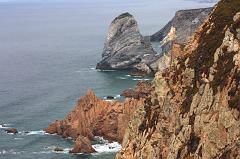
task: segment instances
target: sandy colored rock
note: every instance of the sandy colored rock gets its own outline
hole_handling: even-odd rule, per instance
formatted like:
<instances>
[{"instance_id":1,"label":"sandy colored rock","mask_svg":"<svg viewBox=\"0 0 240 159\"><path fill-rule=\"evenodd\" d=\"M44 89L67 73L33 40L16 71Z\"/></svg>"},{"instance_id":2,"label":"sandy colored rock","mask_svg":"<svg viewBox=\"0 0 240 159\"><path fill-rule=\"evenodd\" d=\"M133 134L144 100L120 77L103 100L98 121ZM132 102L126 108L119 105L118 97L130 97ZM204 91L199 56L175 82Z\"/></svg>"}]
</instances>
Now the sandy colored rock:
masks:
<instances>
[{"instance_id":1,"label":"sandy colored rock","mask_svg":"<svg viewBox=\"0 0 240 159\"><path fill-rule=\"evenodd\" d=\"M96 152L94 148L93 149L92 144L90 140L86 137L84 137L80 135L80 137L79 135L75 142L75 145L73 149L68 152L72 153L91 153Z\"/></svg>"},{"instance_id":2,"label":"sandy colored rock","mask_svg":"<svg viewBox=\"0 0 240 159\"><path fill-rule=\"evenodd\" d=\"M123 102L119 102L114 100L108 101L103 100L95 96L95 95L90 89L85 96L80 98L74 109L68 114L64 120L58 120L48 126L44 131L51 134L56 134L60 135L65 138L70 137L77 141L86 141L85 137L91 141L94 136L101 136L105 139L111 141L116 141L120 143L122 142L125 131L132 115L137 108L138 107L143 105L145 99L141 98L142 99L127 99ZM79 149L80 150L76 144L77 148L74 149L75 154ZM80 144L80 148L83 142L79 142L78 145ZM81 136L81 138L78 137Z\"/></svg>"}]
</instances>

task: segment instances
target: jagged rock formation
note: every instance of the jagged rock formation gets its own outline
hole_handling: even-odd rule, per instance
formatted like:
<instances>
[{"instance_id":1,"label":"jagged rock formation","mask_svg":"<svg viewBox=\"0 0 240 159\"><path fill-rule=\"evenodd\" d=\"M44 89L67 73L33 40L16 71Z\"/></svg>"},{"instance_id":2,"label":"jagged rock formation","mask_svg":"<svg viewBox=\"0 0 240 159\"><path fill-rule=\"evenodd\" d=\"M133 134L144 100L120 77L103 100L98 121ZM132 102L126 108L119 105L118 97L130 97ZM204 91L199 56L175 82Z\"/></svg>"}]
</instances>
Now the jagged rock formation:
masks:
<instances>
[{"instance_id":1,"label":"jagged rock formation","mask_svg":"<svg viewBox=\"0 0 240 159\"><path fill-rule=\"evenodd\" d=\"M107 37L102 55L102 61L97 64L96 68L99 69L105 70L107 69L122 70L126 69L134 72L138 72L141 74L150 74L156 71L156 67L150 65L156 60L156 54L153 50L149 41L145 40L143 36L140 34L137 22L131 14L127 13L123 13L114 19L110 25Z\"/></svg>"},{"instance_id":2,"label":"jagged rock formation","mask_svg":"<svg viewBox=\"0 0 240 159\"><path fill-rule=\"evenodd\" d=\"M132 115L136 109L144 104L144 98L140 97L137 99L133 99L132 96L128 96L123 103L113 100L107 101L97 98L91 90L89 90L86 95L80 99L74 109L69 113L65 119L60 121L58 120L52 124L48 126L45 130L47 133L60 135L65 138L69 137L73 138L76 142L75 147L69 152L74 153L91 153L95 151L92 147L91 140L96 136L101 136L105 139L111 141L117 141L120 143L122 142L125 131ZM144 88L142 86L146 84L142 82L136 87L136 93L141 94L145 90L138 87Z\"/></svg>"},{"instance_id":3,"label":"jagged rock formation","mask_svg":"<svg viewBox=\"0 0 240 159\"><path fill-rule=\"evenodd\" d=\"M184 48L182 57L175 60L170 68L164 71L157 73L154 82L155 89L152 93L151 98L146 99L144 106L138 108L133 116L125 135L122 145L122 149L117 155L116 159L136 159L140 158L149 159L156 159L167 158L171 159L188 158L201 158L205 159L214 158L228 159L233 158L240 158L240 57L240 0L221 0L217 5L206 22L199 28L185 48Z\"/></svg>"}]
</instances>

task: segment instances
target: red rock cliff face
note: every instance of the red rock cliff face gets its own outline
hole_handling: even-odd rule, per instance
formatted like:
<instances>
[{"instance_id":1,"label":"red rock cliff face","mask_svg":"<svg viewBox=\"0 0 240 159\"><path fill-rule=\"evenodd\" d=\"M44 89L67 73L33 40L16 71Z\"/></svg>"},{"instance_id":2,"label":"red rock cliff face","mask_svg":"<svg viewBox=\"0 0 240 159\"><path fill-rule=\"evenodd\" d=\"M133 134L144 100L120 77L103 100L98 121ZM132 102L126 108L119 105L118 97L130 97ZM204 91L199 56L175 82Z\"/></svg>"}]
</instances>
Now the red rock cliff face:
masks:
<instances>
[{"instance_id":1,"label":"red rock cliff face","mask_svg":"<svg viewBox=\"0 0 240 159\"><path fill-rule=\"evenodd\" d=\"M48 133L61 135L63 137L71 137L76 140L76 146L71 152L77 153L78 152L90 153L95 151L91 147L90 140L92 140L94 136L101 136L105 139L112 141L117 141L120 143L122 142L124 134L129 122L132 115L136 109L144 104L144 98L140 97L138 99L128 98L123 102L113 101L107 101L100 99L90 90L89 90L86 95L80 99L75 107L67 116L64 120L56 121L44 130ZM142 83L137 86L146 88L144 83ZM141 94L141 91L146 92L143 88L137 92ZM85 143L87 148L83 149ZM149 88L148 91L152 91Z\"/></svg>"},{"instance_id":2,"label":"red rock cliff face","mask_svg":"<svg viewBox=\"0 0 240 159\"><path fill-rule=\"evenodd\" d=\"M157 72L154 82L155 91L152 96L145 101L145 105L137 109L130 123L125 135L122 146L122 150L117 154L117 159L159 159L163 158L176 159L182 158L187 159L194 158L198 159L221 158L229 159L234 158L240 158L240 61L240 0L221 0L217 5L207 21L200 27L184 50L184 56L174 61L173 65L168 69L162 72Z\"/></svg>"}]
</instances>

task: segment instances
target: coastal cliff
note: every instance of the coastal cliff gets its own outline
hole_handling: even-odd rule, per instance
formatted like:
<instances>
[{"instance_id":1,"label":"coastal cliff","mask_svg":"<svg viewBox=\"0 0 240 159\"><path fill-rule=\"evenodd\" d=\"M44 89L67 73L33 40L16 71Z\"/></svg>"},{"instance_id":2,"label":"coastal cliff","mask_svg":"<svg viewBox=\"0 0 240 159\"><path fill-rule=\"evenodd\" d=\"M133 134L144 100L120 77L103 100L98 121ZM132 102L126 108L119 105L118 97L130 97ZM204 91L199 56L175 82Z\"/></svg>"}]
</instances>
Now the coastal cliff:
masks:
<instances>
[{"instance_id":1,"label":"coastal cliff","mask_svg":"<svg viewBox=\"0 0 240 159\"><path fill-rule=\"evenodd\" d=\"M198 9L194 9L184 10L177 11L175 15L172 20L169 21L161 30L150 36L150 41L153 42L158 42L160 46L161 50L161 56L158 61L159 69L162 70L168 67L169 67L171 60L176 58L176 52L177 52L179 56L181 51L182 50L190 39L193 34L199 26L203 24L203 23L208 17L213 8L202 8Z\"/></svg>"},{"instance_id":2,"label":"coastal cliff","mask_svg":"<svg viewBox=\"0 0 240 159\"><path fill-rule=\"evenodd\" d=\"M150 74L156 71L156 69L150 65L155 61L157 55L152 48L150 42L148 41L140 34L137 22L131 14L127 13L123 13L114 19L111 24L109 28L107 37L103 51L102 56L102 61L97 64L96 68L103 70L122 70L126 69L135 72L142 72L142 74Z\"/></svg>"},{"instance_id":3,"label":"coastal cliff","mask_svg":"<svg viewBox=\"0 0 240 159\"><path fill-rule=\"evenodd\" d=\"M163 71L159 71L156 75L154 81L154 86L155 90L151 93L151 97L146 99L144 106L140 107L136 110L128 127L122 144L122 148L115 158L120 159L135 159L142 158L147 159L172 158L204 158L219 158L223 159L240 158L240 73L240 0L221 0L216 6L208 19L197 31L183 50L183 54L173 61L171 67Z\"/></svg>"}]
</instances>

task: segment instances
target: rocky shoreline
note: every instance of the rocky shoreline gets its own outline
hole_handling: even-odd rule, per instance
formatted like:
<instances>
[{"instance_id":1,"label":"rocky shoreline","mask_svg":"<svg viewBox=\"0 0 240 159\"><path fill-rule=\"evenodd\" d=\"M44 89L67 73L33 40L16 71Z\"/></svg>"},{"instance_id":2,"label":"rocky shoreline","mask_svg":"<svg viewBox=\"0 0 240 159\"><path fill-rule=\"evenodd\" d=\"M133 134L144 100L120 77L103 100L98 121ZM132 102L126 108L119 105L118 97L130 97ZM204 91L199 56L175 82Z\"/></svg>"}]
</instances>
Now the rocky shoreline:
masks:
<instances>
[{"instance_id":1,"label":"rocky shoreline","mask_svg":"<svg viewBox=\"0 0 240 159\"><path fill-rule=\"evenodd\" d=\"M122 144L122 150L117 154L116 159L135 159L142 158L146 159L161 158L177 159L182 158L219 158L223 159L234 158L240 158L240 53L240 0L222 0L213 8L196 10L201 16L198 24L189 32L195 32L188 42L185 40L191 36L185 36L183 42L175 43L176 30L171 26L166 34L164 42L170 42L169 54L171 59L165 69L157 69L153 83L141 82L133 89L129 89L120 94L127 98L122 102L110 99L106 101L95 96L94 92L89 90L86 95L80 99L73 110L62 120L57 120L44 130L48 133L60 135L65 138L70 136L75 142L75 146L69 153L90 153L94 152L91 142L94 136L100 136L109 141L116 141ZM152 63L158 63L160 58L153 60L156 53L140 33L134 17L128 13L124 13L116 18L112 23L104 49L102 61L96 67L100 69L128 69L136 73L144 74L153 73ZM145 56L149 50L149 55ZM161 62L166 62L163 58Z\"/></svg>"},{"instance_id":2,"label":"rocky shoreline","mask_svg":"<svg viewBox=\"0 0 240 159\"><path fill-rule=\"evenodd\" d=\"M154 84L155 90L151 97L147 99L144 106L136 111L126 132L121 151L117 155L116 159L133 159L144 158L148 159L159 158L172 158L176 159L183 158L209 159L213 158L226 159L234 159L240 157L240 80L240 65L239 61L240 57L240 1L236 0L221 0L216 6L207 21L199 28L190 41L183 50L184 54L178 58L174 60L172 66L165 70L157 73L154 80Z\"/></svg>"},{"instance_id":3,"label":"rocky shoreline","mask_svg":"<svg viewBox=\"0 0 240 159\"><path fill-rule=\"evenodd\" d=\"M95 136L100 136L107 140L111 142L116 141L122 144L123 137L129 121L130 121L131 116L137 108L143 105L146 97L149 95L152 89L151 85L147 82L140 82L133 91L135 91L134 95L127 93L129 90L124 91L123 95L128 97L122 102L114 100L104 100L96 97L93 91L89 90L86 95L79 100L75 107L67 116L64 120L58 120L50 125L44 130L46 133L59 135L65 138L71 137L75 142L75 147L69 153L91 153L95 152L92 146L91 142ZM142 96L143 93L146 96Z\"/></svg>"}]
</instances>

